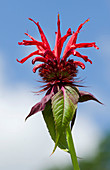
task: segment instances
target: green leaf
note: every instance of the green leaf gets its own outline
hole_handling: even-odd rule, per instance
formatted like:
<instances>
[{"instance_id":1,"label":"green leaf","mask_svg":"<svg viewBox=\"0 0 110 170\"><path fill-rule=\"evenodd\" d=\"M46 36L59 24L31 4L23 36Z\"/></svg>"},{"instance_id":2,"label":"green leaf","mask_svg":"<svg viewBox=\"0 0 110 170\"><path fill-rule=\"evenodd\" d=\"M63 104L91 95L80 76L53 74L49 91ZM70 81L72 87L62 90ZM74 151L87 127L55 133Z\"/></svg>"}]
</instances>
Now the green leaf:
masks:
<instances>
[{"instance_id":1,"label":"green leaf","mask_svg":"<svg viewBox=\"0 0 110 170\"><path fill-rule=\"evenodd\" d=\"M43 117L47 126L49 132L51 137L54 142L56 141L56 136L55 123L53 115L52 108L50 107L52 107L50 99L47 104L46 102L46 106L44 110L43 112L42 110ZM58 147L66 151L68 151L68 145L66 139L66 132L63 132L60 138L60 140L58 144Z\"/></svg>"},{"instance_id":2,"label":"green leaf","mask_svg":"<svg viewBox=\"0 0 110 170\"><path fill-rule=\"evenodd\" d=\"M61 138L62 133L65 133L66 129L68 126L73 117L73 115L74 115L77 108L77 103L79 98L79 94L77 93L76 88L73 88L69 86L64 86L66 87L61 87L63 88L52 97L52 106L53 114L55 122L56 137L55 146L53 152L54 152L60 141L60 136Z\"/></svg>"}]
</instances>

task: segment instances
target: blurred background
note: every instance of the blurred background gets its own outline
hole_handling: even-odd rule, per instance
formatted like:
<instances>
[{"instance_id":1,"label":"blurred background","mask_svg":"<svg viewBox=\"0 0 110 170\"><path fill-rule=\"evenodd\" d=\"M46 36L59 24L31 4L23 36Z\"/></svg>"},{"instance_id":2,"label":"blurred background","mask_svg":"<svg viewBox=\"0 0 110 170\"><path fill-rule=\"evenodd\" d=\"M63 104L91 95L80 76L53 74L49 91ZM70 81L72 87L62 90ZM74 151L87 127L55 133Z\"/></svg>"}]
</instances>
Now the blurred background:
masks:
<instances>
[{"instance_id":1,"label":"blurred background","mask_svg":"<svg viewBox=\"0 0 110 170\"><path fill-rule=\"evenodd\" d=\"M54 144L50 137L44 121L41 112L38 113L25 122L24 120L33 105L42 99L43 94L41 95L36 95L32 92L38 90L41 84L35 81L39 79L38 73L34 74L32 71L31 59L22 65L16 62L16 58L21 59L36 49L33 47L18 46L18 41L22 41L24 39L28 39L23 32L27 32L38 40L40 40L40 37L35 25L27 19L29 17L39 22L45 33L52 49L54 48L55 38L55 32L57 29L57 23L56 25L58 11L60 14L62 35L64 35L69 27L74 31L76 31L77 27L88 18L90 18L89 22L85 24L80 33L77 42L95 42L99 47L99 51L93 48L87 49L80 49L81 54L88 55L93 62L93 64L87 63L84 71L79 68L78 78L84 79L82 85L88 86L80 89L82 90L88 91L96 96L105 105L101 105L93 101L81 104L78 105L78 111L76 121L72 131L77 155L79 159L81 169L88 170L109 170L110 164L110 107L109 109L110 103L110 57L110 1L108 0L76 1L72 0L68 1L58 0L54 1L48 0L30 0L32 1L24 0L15 1L13 0L5 0L0 2L0 170L63 170L72 170L70 156L66 153L58 148L54 154L50 157Z\"/></svg>"}]
</instances>

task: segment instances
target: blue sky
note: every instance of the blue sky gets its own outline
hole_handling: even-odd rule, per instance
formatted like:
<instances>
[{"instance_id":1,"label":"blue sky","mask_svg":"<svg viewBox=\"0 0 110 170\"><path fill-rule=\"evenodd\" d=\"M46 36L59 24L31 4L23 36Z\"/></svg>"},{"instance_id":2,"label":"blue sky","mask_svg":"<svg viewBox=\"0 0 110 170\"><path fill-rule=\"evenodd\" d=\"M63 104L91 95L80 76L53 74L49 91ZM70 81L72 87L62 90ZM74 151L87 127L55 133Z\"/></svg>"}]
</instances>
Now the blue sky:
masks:
<instances>
[{"instance_id":1,"label":"blue sky","mask_svg":"<svg viewBox=\"0 0 110 170\"><path fill-rule=\"evenodd\" d=\"M106 105L102 106L94 102L89 102L79 105L78 114L76 122L76 128L75 132L77 149L79 147L78 153L84 155L89 152L89 138L95 142L93 147L96 147L99 138L110 131L109 123L110 119L110 110L109 106L110 100L110 92L109 94L110 80L109 76L110 70L110 24L109 20L110 16L110 4L109 0L76 1L70 0L71 1L58 0L54 1L50 0L44 1L46 0L16 1L12 0L8 1L3 0L0 5L0 78L1 76L0 84L0 113L1 117L0 124L0 132L2 139L0 149L3 155L0 167L3 170L7 169L5 162L6 159L9 169L13 170L12 166L15 170L16 164L20 170L33 169L37 166L42 170L41 163L42 165L42 158L45 159L44 164L54 162L62 157L69 162L69 158L65 156L59 151L51 158L47 158L51 152L53 147L41 115L39 114L30 119L27 123L24 123L24 119L33 104L40 100L41 96L35 96L30 91L35 91L38 86L36 79L38 79L38 73L34 74L32 71L31 59L22 65L16 62L16 58L21 59L35 49L34 47L24 47L18 45L18 42L28 38L23 33L27 31L38 40L40 37L35 25L27 19L30 17L39 22L45 33L52 49L54 48L56 25L58 11L60 14L62 36L66 32L69 27L75 31L80 23L84 22L87 18L91 18L89 22L85 24L78 38L78 42L96 42L100 49L98 50L93 48L89 49L79 50L84 54L88 55L93 62L93 64L86 63L86 68L84 71L79 68L79 77L85 78L83 85L88 86L85 90L92 93ZM83 135L77 134L77 131L82 134L84 130L87 130L86 143L83 141L84 146L82 147L77 137L82 139L84 139ZM88 149L84 152L83 147L88 145ZM34 155L34 159L30 158L28 155ZM45 140L46 142L46 150L43 141ZM41 152L39 149L41 143L42 145ZM40 161L36 163L36 157ZM37 129L40 129L40 127L43 133ZM15 166L13 163L13 158L15 162ZM87 122L87 128L85 125ZM13 150L17 150L17 153ZM43 153L44 149L46 153ZM12 160L10 156L10 155L12 155ZM23 155L21 159L19 158Z\"/></svg>"}]
</instances>

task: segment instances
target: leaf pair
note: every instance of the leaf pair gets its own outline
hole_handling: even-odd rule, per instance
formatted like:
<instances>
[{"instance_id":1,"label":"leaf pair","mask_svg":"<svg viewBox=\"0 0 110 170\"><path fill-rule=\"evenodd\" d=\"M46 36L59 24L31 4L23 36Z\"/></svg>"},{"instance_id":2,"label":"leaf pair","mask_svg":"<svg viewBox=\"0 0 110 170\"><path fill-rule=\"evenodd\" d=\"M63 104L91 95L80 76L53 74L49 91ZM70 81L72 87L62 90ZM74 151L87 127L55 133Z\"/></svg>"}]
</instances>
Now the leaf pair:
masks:
<instances>
[{"instance_id":1,"label":"leaf pair","mask_svg":"<svg viewBox=\"0 0 110 170\"><path fill-rule=\"evenodd\" d=\"M64 86L66 87L62 87L51 99L46 105L46 106L43 112L43 116L50 134L55 143L55 146L53 151L53 153L58 145L61 149L68 151L68 146L66 138L66 129L68 126L74 115L77 108L77 104L79 99L79 95L75 87L73 88L69 86Z\"/></svg>"}]
</instances>

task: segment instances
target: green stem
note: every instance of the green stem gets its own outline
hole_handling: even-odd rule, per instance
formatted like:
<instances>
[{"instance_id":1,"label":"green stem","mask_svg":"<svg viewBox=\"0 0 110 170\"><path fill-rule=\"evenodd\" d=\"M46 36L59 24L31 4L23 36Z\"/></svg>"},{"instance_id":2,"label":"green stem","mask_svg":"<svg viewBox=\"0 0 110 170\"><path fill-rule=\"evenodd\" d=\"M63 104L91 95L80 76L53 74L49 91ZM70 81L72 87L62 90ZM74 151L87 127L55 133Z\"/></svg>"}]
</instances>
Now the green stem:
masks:
<instances>
[{"instance_id":1,"label":"green stem","mask_svg":"<svg viewBox=\"0 0 110 170\"><path fill-rule=\"evenodd\" d=\"M74 170L80 170L78 163L76 154L73 141L71 132L70 127L69 125L66 130L67 138L68 145L70 154L71 155L72 165L73 163Z\"/></svg>"}]
</instances>

